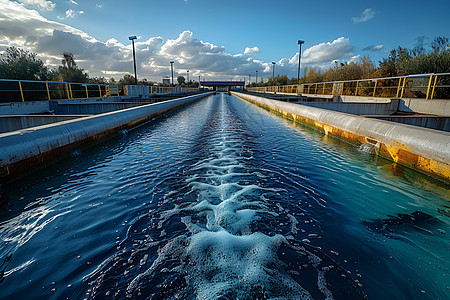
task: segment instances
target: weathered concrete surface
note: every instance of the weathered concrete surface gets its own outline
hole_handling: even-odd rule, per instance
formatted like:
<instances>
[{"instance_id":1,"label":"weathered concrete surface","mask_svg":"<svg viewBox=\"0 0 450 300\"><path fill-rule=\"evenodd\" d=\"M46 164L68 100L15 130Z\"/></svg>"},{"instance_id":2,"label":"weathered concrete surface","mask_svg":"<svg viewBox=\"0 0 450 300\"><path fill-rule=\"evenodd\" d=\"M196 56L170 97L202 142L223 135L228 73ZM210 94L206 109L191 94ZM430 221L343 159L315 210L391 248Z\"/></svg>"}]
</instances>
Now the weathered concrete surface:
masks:
<instances>
[{"instance_id":1,"label":"weathered concrete surface","mask_svg":"<svg viewBox=\"0 0 450 300\"><path fill-rule=\"evenodd\" d=\"M387 101L376 103L350 102L351 103L337 102L322 102L300 103L303 105L331 110L341 112L357 115L390 115L398 111L399 99L386 99Z\"/></svg>"},{"instance_id":2,"label":"weathered concrete surface","mask_svg":"<svg viewBox=\"0 0 450 300\"><path fill-rule=\"evenodd\" d=\"M63 104L58 101L50 101L50 110L59 115L72 115L99 114L135 107L140 106L152 103L140 102L105 102L83 103L75 103Z\"/></svg>"},{"instance_id":3,"label":"weathered concrete surface","mask_svg":"<svg viewBox=\"0 0 450 300\"><path fill-rule=\"evenodd\" d=\"M425 115L405 115L403 116L399 115L385 116L369 115L364 116L367 117L383 120L399 123L417 126L427 128L450 132L450 117L435 116Z\"/></svg>"},{"instance_id":4,"label":"weathered concrete surface","mask_svg":"<svg viewBox=\"0 0 450 300\"><path fill-rule=\"evenodd\" d=\"M399 111L409 112L413 112L423 114L431 114L441 116L450 116L450 100L429 100L427 101L423 99L401 99L399 107Z\"/></svg>"},{"instance_id":5,"label":"weathered concrete surface","mask_svg":"<svg viewBox=\"0 0 450 300\"><path fill-rule=\"evenodd\" d=\"M446 132L383 121L311 107L299 104L294 104L241 93L231 92L236 96L260 106L277 112L297 122L305 124L323 132L327 135L331 135L358 146L367 143L373 144L379 155L400 164L417 170L430 175L450 184L450 134Z\"/></svg>"},{"instance_id":6,"label":"weathered concrete surface","mask_svg":"<svg viewBox=\"0 0 450 300\"><path fill-rule=\"evenodd\" d=\"M54 115L7 115L5 116L0 116L0 133L14 131L43 125L65 121L75 119L82 117L86 117L89 115L66 115L62 116Z\"/></svg>"},{"instance_id":7,"label":"weathered concrete surface","mask_svg":"<svg viewBox=\"0 0 450 300\"><path fill-rule=\"evenodd\" d=\"M0 103L0 115L17 115L36 114L45 113L49 111L50 109L49 105L49 101L43 100L45 101L40 101L18 102L14 102Z\"/></svg>"},{"instance_id":8,"label":"weathered concrete surface","mask_svg":"<svg viewBox=\"0 0 450 300\"><path fill-rule=\"evenodd\" d=\"M120 130L132 128L157 116L196 100L207 96L213 93L205 93L197 95L131 108L88 117L11 132L0 134L0 181L7 181L12 180L46 163L58 160L68 155L71 149L83 148L110 137L117 135Z\"/></svg>"}]
</instances>

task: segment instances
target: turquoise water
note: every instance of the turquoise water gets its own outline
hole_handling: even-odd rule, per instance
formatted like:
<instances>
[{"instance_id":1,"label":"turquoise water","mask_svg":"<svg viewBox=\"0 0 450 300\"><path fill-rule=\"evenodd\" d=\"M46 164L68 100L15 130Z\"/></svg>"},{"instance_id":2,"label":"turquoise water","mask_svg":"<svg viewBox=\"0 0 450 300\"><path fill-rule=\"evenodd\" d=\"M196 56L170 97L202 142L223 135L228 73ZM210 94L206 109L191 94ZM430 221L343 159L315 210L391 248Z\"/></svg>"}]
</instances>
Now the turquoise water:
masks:
<instances>
[{"instance_id":1,"label":"turquoise water","mask_svg":"<svg viewBox=\"0 0 450 300\"><path fill-rule=\"evenodd\" d=\"M214 299L383 299L449 299L449 219L450 211L448 186L349 145L288 121L232 96L219 94L204 99L41 171L1 189L2 205L0 211L0 268L3 272L0 284L0 298L37 299L59 298Z\"/></svg>"}]
</instances>

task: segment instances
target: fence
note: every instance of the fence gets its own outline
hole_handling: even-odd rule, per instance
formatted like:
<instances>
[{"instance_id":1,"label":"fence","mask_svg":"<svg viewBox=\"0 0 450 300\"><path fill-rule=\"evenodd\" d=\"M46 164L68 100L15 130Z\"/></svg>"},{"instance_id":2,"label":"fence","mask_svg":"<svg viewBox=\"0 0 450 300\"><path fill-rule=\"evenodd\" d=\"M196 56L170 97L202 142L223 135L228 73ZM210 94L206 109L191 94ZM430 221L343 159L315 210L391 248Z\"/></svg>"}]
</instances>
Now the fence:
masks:
<instances>
[{"instance_id":1,"label":"fence","mask_svg":"<svg viewBox=\"0 0 450 300\"><path fill-rule=\"evenodd\" d=\"M19 102L43 100L64 99L92 98L97 97L102 97L119 96L119 89L117 84L76 83L57 81L42 81L22 80L0 79L0 102ZM163 87L153 86L148 88L150 94L189 93L199 91L199 88L171 87Z\"/></svg>"},{"instance_id":2,"label":"fence","mask_svg":"<svg viewBox=\"0 0 450 300\"><path fill-rule=\"evenodd\" d=\"M94 97L106 97L118 95L118 85L104 84L76 83L57 81L42 81L20 80L0 79L0 102L8 102L44 100L61 99L91 98Z\"/></svg>"},{"instance_id":3,"label":"fence","mask_svg":"<svg viewBox=\"0 0 450 300\"><path fill-rule=\"evenodd\" d=\"M264 93L295 94L330 95L341 95L371 97L402 98L420 98L428 100L437 99L450 99L450 73L441 73L437 74L422 74L396 77L341 81L313 83L307 83L299 85L273 86L263 87L247 88L248 91Z\"/></svg>"}]
</instances>

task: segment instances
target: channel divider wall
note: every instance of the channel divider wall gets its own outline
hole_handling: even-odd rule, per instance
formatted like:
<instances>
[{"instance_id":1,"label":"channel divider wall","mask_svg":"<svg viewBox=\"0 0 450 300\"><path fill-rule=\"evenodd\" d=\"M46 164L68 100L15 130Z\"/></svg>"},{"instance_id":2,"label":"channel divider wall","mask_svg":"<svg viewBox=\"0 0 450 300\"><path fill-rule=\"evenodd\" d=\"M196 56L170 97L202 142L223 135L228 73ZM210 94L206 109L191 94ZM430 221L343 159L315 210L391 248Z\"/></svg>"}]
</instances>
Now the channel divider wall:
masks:
<instances>
[{"instance_id":1,"label":"channel divider wall","mask_svg":"<svg viewBox=\"0 0 450 300\"><path fill-rule=\"evenodd\" d=\"M446 183L450 184L450 133L436 130L369 118L292 103L236 92L230 92L235 96L269 110L275 111L296 122L304 124L329 135L358 146L365 144L371 144L377 154L394 162L429 175Z\"/></svg>"},{"instance_id":2,"label":"channel divider wall","mask_svg":"<svg viewBox=\"0 0 450 300\"><path fill-rule=\"evenodd\" d=\"M82 149L111 137L118 135L121 130L130 129L163 114L196 100L214 94L211 92L205 93L121 110L78 119L49 124L0 134L0 182L6 182L14 180L35 170L47 164L69 156L70 151L76 149Z\"/></svg>"}]
</instances>

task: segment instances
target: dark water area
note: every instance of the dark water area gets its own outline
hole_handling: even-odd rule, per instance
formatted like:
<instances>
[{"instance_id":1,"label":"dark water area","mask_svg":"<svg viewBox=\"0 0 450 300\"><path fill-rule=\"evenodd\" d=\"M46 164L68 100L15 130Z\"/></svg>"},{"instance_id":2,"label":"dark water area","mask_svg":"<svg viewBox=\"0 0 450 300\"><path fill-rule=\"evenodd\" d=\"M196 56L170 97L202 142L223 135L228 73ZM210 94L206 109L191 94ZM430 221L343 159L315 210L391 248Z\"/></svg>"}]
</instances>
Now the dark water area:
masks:
<instances>
[{"instance_id":1,"label":"dark water area","mask_svg":"<svg viewBox=\"0 0 450 300\"><path fill-rule=\"evenodd\" d=\"M297 125L232 96L219 94L201 100L111 140L84 151L73 157L1 188L0 225L0 299L125 299L448 299L450 292L450 201L448 186L371 154L363 147L358 149L305 127Z\"/></svg>"}]
</instances>

